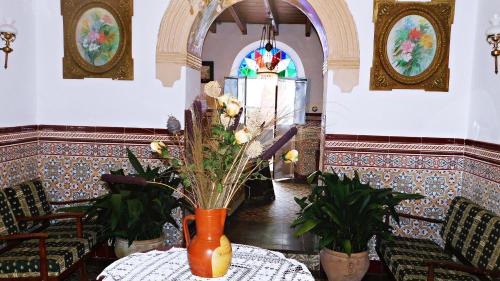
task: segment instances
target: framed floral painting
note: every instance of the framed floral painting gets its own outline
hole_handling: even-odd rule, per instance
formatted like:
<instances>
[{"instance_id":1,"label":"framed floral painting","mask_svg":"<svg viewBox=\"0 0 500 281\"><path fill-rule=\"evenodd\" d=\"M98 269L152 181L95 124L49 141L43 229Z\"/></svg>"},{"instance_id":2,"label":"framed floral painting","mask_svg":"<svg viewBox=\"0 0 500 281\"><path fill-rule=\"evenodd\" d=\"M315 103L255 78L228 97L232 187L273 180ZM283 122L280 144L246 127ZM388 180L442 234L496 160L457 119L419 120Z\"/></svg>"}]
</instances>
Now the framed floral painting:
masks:
<instances>
[{"instance_id":1,"label":"framed floral painting","mask_svg":"<svg viewBox=\"0 0 500 281\"><path fill-rule=\"evenodd\" d=\"M440 91L447 92L449 87L449 61L450 33L454 15L454 0L434 0L430 2L398 2L394 0L374 0L375 45L370 85L370 90L415 89L423 89L429 91Z\"/></svg>"},{"instance_id":2,"label":"framed floral painting","mask_svg":"<svg viewBox=\"0 0 500 281\"><path fill-rule=\"evenodd\" d=\"M133 13L133 0L61 0L61 5L64 27L64 47L63 70L63 78L68 79L97 78L109 78L123 80L133 80L133 63L131 45L131 20Z\"/></svg>"}]
</instances>

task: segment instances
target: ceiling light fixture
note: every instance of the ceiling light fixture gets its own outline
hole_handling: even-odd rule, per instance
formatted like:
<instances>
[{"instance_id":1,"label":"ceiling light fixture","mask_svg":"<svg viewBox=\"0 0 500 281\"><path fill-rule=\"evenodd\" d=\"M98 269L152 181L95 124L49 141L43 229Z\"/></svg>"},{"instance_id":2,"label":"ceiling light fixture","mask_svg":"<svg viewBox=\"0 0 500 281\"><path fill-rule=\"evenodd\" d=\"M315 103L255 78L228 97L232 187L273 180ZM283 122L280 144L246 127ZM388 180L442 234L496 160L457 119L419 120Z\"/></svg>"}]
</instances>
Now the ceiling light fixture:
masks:
<instances>
[{"instance_id":1,"label":"ceiling light fixture","mask_svg":"<svg viewBox=\"0 0 500 281\"><path fill-rule=\"evenodd\" d=\"M273 50L276 48L276 44L275 33L271 25L269 24L265 24L262 30L261 38L259 48L264 48L265 52L263 57L263 61L266 67L271 72L278 64L280 60L280 54L273 54Z\"/></svg>"}]
</instances>

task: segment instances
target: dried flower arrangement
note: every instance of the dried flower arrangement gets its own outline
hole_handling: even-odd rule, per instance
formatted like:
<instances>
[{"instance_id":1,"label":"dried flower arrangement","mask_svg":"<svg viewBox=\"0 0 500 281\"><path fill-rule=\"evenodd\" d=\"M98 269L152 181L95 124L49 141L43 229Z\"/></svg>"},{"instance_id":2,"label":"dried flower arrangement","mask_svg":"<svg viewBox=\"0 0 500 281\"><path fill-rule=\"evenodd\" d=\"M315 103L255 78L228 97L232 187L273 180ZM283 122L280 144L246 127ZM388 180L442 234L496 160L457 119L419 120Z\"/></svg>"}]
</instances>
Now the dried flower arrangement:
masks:
<instances>
[{"instance_id":1,"label":"dried flower arrangement","mask_svg":"<svg viewBox=\"0 0 500 281\"><path fill-rule=\"evenodd\" d=\"M221 95L221 87L215 80L205 85L205 92L208 98L215 99L216 108L209 119L203 111L200 100L194 102L192 108L185 111L185 128L184 135L177 135L179 139L183 138L184 148L180 148L179 151L185 151L179 157L170 154L165 144L156 141L151 144L151 150L166 159L169 165L177 168L183 181L184 191L176 190L180 193L196 208L209 209L227 208L235 196L248 180L262 177L259 172L282 146L294 137L298 130L294 126L277 140L266 141L263 133L274 126L276 119L262 121L258 114L248 114L245 125L240 123L243 107L239 100L229 94ZM298 159L298 153L295 149L283 154L281 159L288 163L295 163Z\"/></svg>"}]
</instances>

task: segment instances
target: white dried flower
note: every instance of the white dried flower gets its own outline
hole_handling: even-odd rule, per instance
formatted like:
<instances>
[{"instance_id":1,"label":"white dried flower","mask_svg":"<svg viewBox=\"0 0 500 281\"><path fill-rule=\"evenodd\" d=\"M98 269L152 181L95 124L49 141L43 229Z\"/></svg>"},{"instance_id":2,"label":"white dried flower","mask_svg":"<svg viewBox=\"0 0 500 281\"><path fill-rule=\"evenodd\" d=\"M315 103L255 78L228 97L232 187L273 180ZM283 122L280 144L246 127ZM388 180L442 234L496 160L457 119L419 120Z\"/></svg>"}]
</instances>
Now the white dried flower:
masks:
<instances>
[{"instance_id":1,"label":"white dried flower","mask_svg":"<svg viewBox=\"0 0 500 281\"><path fill-rule=\"evenodd\" d=\"M246 116L247 127L251 134L253 135L257 135L263 122L264 122L264 118L261 117L260 111L256 110L251 110L246 113L247 118Z\"/></svg>"},{"instance_id":2,"label":"white dried flower","mask_svg":"<svg viewBox=\"0 0 500 281\"><path fill-rule=\"evenodd\" d=\"M221 108L222 107L227 104L227 101L228 103L231 97L229 93L228 95L227 93L223 95L216 98L218 102L218 104Z\"/></svg>"},{"instance_id":3,"label":"white dried flower","mask_svg":"<svg viewBox=\"0 0 500 281\"><path fill-rule=\"evenodd\" d=\"M150 143L151 152L156 153L161 155L164 148L166 148L166 146L163 142L159 141L154 141Z\"/></svg>"},{"instance_id":4,"label":"white dried flower","mask_svg":"<svg viewBox=\"0 0 500 281\"><path fill-rule=\"evenodd\" d=\"M249 132L247 128L243 128L235 133L236 144L240 145L244 144L251 140L252 136Z\"/></svg>"},{"instance_id":5,"label":"white dried flower","mask_svg":"<svg viewBox=\"0 0 500 281\"><path fill-rule=\"evenodd\" d=\"M221 123L224 127L226 129L230 126L231 126L233 122L232 123L232 118L228 116L225 114L221 114L220 117L220 121Z\"/></svg>"},{"instance_id":6,"label":"white dried flower","mask_svg":"<svg viewBox=\"0 0 500 281\"><path fill-rule=\"evenodd\" d=\"M246 151L246 155L251 159L259 157L262 153L263 152L263 148L262 144L258 141L253 141L248 147Z\"/></svg>"},{"instance_id":7,"label":"white dried flower","mask_svg":"<svg viewBox=\"0 0 500 281\"><path fill-rule=\"evenodd\" d=\"M206 84L204 88L205 94L213 98L218 98L220 95L221 97L221 88L220 84L216 81L210 81L210 82Z\"/></svg>"},{"instance_id":8,"label":"white dried flower","mask_svg":"<svg viewBox=\"0 0 500 281\"><path fill-rule=\"evenodd\" d=\"M242 106L239 100L235 98L231 98L226 104L226 114L231 117L234 117L238 115Z\"/></svg>"}]
</instances>

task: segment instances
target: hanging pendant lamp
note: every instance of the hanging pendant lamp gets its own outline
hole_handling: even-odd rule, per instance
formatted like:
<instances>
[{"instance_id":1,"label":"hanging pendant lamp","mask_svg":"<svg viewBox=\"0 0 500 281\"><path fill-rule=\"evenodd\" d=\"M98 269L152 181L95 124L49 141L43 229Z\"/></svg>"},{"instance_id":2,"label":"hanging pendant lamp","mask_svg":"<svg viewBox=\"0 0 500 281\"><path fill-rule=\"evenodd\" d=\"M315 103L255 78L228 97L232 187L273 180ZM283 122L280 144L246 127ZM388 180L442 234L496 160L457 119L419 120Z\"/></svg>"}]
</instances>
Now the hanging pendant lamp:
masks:
<instances>
[{"instance_id":1,"label":"hanging pendant lamp","mask_svg":"<svg viewBox=\"0 0 500 281\"><path fill-rule=\"evenodd\" d=\"M280 53L273 54L273 50L276 48L276 44L275 33L271 25L267 24L263 26L260 43L260 48L264 48L265 52L263 57L263 61L268 71L273 71L274 69L281 59Z\"/></svg>"}]
</instances>

